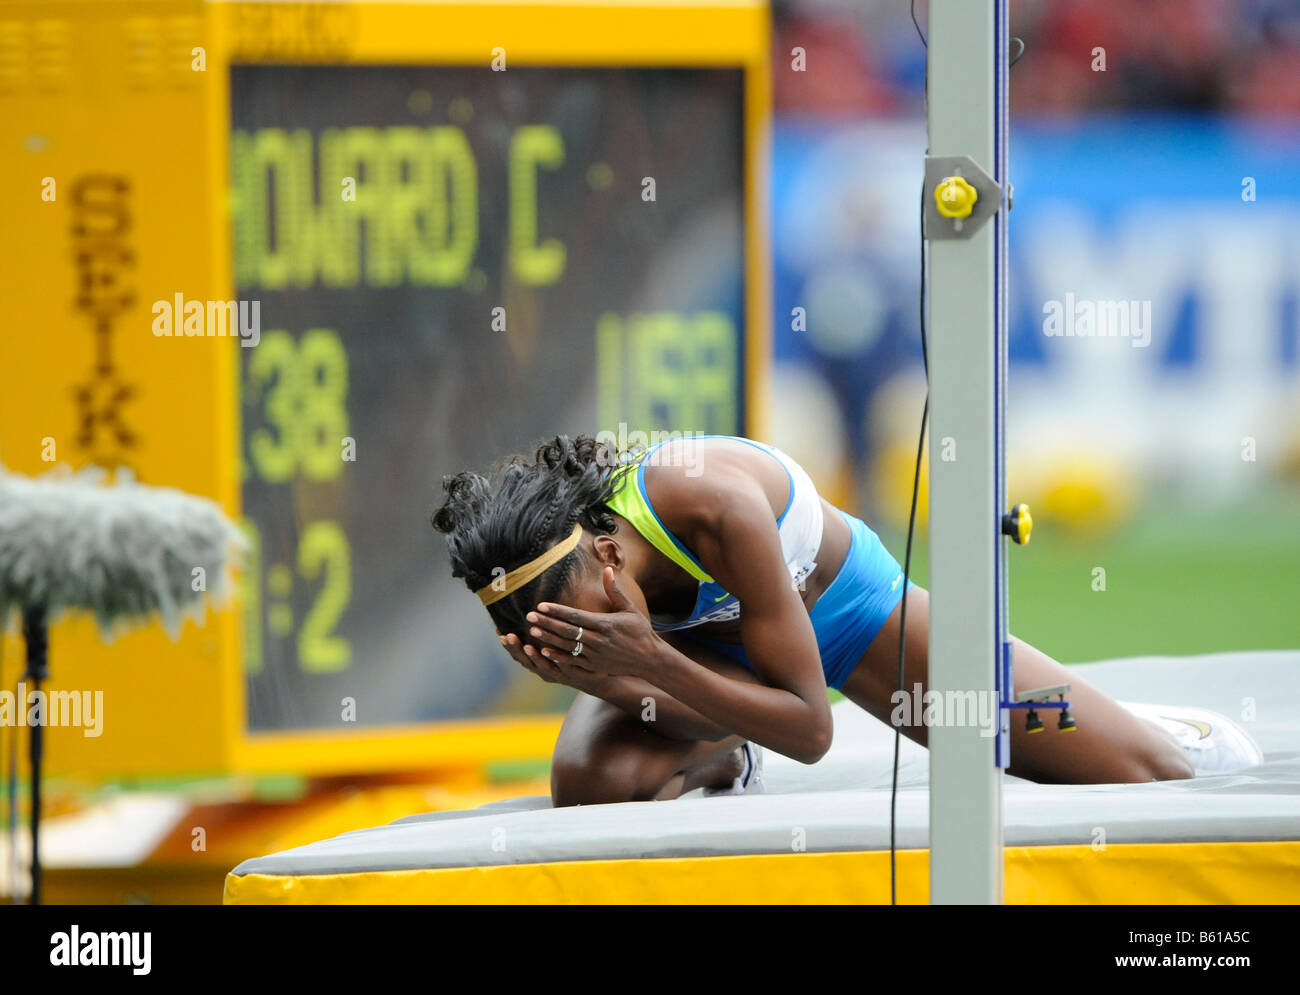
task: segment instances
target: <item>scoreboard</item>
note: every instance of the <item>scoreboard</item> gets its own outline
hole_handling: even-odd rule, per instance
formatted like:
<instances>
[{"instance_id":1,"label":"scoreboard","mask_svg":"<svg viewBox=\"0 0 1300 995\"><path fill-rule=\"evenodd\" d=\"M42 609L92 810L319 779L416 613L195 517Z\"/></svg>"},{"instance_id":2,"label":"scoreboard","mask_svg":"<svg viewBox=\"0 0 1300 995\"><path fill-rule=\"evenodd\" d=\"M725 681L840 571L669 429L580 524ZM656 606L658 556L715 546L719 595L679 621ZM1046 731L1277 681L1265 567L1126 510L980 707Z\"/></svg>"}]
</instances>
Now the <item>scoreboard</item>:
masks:
<instances>
[{"instance_id":1,"label":"scoreboard","mask_svg":"<svg viewBox=\"0 0 1300 995\"><path fill-rule=\"evenodd\" d=\"M77 620L60 627L52 644L53 687L105 689L105 734L97 744L51 730L51 768L90 772L289 769L327 772L429 767L545 752L571 691L537 681L501 652L481 605L450 573L442 540L428 524L444 474L490 464L556 433L666 431L761 434L767 315L763 166L767 124L767 10L755 3L219 4L149 1L128 4L0 4L0 33L21 63L0 92L7 198L18 203L6 297L39 335L0 346L0 460L23 473L43 471L40 441L55 439L61 462L127 467L143 480L214 496L242 521L251 544L236 605L171 643L149 630L105 647ZM62 89L40 82L52 37L67 57ZM201 324L229 300L227 335ZM175 310L175 330L159 332L159 308ZM60 195L42 203L38 188L52 176Z\"/></svg>"},{"instance_id":2,"label":"scoreboard","mask_svg":"<svg viewBox=\"0 0 1300 995\"><path fill-rule=\"evenodd\" d=\"M275 324L254 348L242 349L243 509L256 531L258 560L246 648L254 729L333 724L360 662L396 693L368 693L367 722L412 721L482 713L504 692L543 692L520 707L553 708L555 687L534 680L499 651L485 617L458 622L477 607L450 573L428 522L442 474L485 465L549 432L620 427L737 433L743 422L743 203L742 79L739 71L675 69L541 69L239 66L232 72L232 201L236 297L258 300ZM340 439L355 439L355 461L340 459ZM640 196L646 179L653 181L655 201Z\"/></svg>"}]
</instances>

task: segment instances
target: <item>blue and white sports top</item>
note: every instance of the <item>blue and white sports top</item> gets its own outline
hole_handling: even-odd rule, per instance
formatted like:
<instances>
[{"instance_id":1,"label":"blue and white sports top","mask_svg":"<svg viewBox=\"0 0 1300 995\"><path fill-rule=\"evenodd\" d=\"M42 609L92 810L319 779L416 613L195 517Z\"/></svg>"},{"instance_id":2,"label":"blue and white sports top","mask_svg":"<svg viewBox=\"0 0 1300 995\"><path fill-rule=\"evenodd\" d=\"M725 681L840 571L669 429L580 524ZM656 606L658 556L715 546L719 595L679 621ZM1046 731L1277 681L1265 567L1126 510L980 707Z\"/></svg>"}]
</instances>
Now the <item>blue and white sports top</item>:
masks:
<instances>
[{"instance_id":1,"label":"blue and white sports top","mask_svg":"<svg viewBox=\"0 0 1300 995\"><path fill-rule=\"evenodd\" d=\"M650 621L656 631L670 631L739 618L740 602L709 576L692 552L664 526L648 500L644 480L646 465L689 466L698 461L700 455L687 449L706 439L726 439L750 445L770 455L784 466L790 483L790 493L785 509L776 521L784 557L794 585L799 587L816 567L815 559L821 544L824 522L821 500L811 479L799 464L775 447L748 439L730 436L697 436L666 440L638 453L626 467L613 471L633 474L610 502L610 509L628 520L646 540L701 582L695 606L688 619L677 622Z\"/></svg>"}]
</instances>

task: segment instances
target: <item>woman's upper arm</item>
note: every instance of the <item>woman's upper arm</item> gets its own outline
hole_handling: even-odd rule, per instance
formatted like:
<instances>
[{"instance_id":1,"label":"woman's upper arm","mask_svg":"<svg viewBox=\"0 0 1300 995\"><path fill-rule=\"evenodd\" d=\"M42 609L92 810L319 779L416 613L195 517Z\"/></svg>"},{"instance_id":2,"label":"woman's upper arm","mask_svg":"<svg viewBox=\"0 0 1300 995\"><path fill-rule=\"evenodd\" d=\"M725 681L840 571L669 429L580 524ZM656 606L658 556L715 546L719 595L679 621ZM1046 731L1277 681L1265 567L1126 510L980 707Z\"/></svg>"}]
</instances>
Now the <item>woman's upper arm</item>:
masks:
<instances>
[{"instance_id":1,"label":"woman's upper arm","mask_svg":"<svg viewBox=\"0 0 1300 995\"><path fill-rule=\"evenodd\" d=\"M662 519L694 553L711 577L741 602L741 637L751 664L764 683L791 691L805 700L826 701L825 682L815 633L803 600L793 583L785 561L776 520L767 497L754 479L739 473L715 472L707 485L701 480L670 475L656 482L656 508L663 502Z\"/></svg>"}]
</instances>

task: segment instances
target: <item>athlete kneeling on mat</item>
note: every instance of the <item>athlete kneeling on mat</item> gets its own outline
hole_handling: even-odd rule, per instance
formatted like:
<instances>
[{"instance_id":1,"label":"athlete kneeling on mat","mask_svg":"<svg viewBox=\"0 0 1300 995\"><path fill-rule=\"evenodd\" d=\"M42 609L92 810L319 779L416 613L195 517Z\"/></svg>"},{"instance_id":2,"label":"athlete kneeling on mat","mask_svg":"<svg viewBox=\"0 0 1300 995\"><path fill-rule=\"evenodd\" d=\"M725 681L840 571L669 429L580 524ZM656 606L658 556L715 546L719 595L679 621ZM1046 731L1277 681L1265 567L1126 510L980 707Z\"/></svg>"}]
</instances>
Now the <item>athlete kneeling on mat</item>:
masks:
<instances>
[{"instance_id":1,"label":"athlete kneeling on mat","mask_svg":"<svg viewBox=\"0 0 1300 995\"><path fill-rule=\"evenodd\" d=\"M697 788L720 794L762 791L760 746L812 765L825 755L833 738L828 686L885 722L902 713L895 702L903 571L866 523L821 499L807 473L785 453L765 444L729 435L673 439L628 455L586 437L558 437L538 448L535 459L513 456L489 478L467 471L444 479L446 498L432 522L446 536L453 572L480 596L510 656L539 677L578 690L556 744L552 773L553 802L565 805L673 798ZM1232 770L1262 762L1258 748L1244 731L1216 712L1118 703L1033 647L1013 638L1016 690L1069 683L1078 730L1068 735L1029 735L1023 722L1012 722L1012 774L1043 783L1139 782L1191 777L1198 770ZM927 592L909 583L904 688L927 685ZM924 746L927 727L908 721L902 732Z\"/></svg>"}]
</instances>

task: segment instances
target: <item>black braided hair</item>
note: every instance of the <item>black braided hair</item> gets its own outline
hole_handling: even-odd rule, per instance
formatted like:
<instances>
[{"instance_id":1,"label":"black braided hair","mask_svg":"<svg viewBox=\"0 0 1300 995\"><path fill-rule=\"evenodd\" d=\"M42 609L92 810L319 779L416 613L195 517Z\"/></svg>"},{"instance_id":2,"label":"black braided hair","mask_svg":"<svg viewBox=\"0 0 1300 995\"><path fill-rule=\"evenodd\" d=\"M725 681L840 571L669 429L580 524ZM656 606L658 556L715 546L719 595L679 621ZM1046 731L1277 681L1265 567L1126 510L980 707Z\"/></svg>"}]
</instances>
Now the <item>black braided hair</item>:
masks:
<instances>
[{"instance_id":1,"label":"black braided hair","mask_svg":"<svg viewBox=\"0 0 1300 995\"><path fill-rule=\"evenodd\" d=\"M533 462L518 454L502 462L490 478L468 471L444 477L445 502L432 513L433 528L445 534L454 577L463 578L472 592L490 585L495 578L529 562L570 535L576 522L591 533L612 534L617 526L607 505L625 476L606 472L620 461L613 447L584 434L574 439L561 435L538 446ZM558 600L589 555L581 545L523 587L488 606L488 611L500 634L514 633L526 641L529 626L524 616L540 602Z\"/></svg>"}]
</instances>

